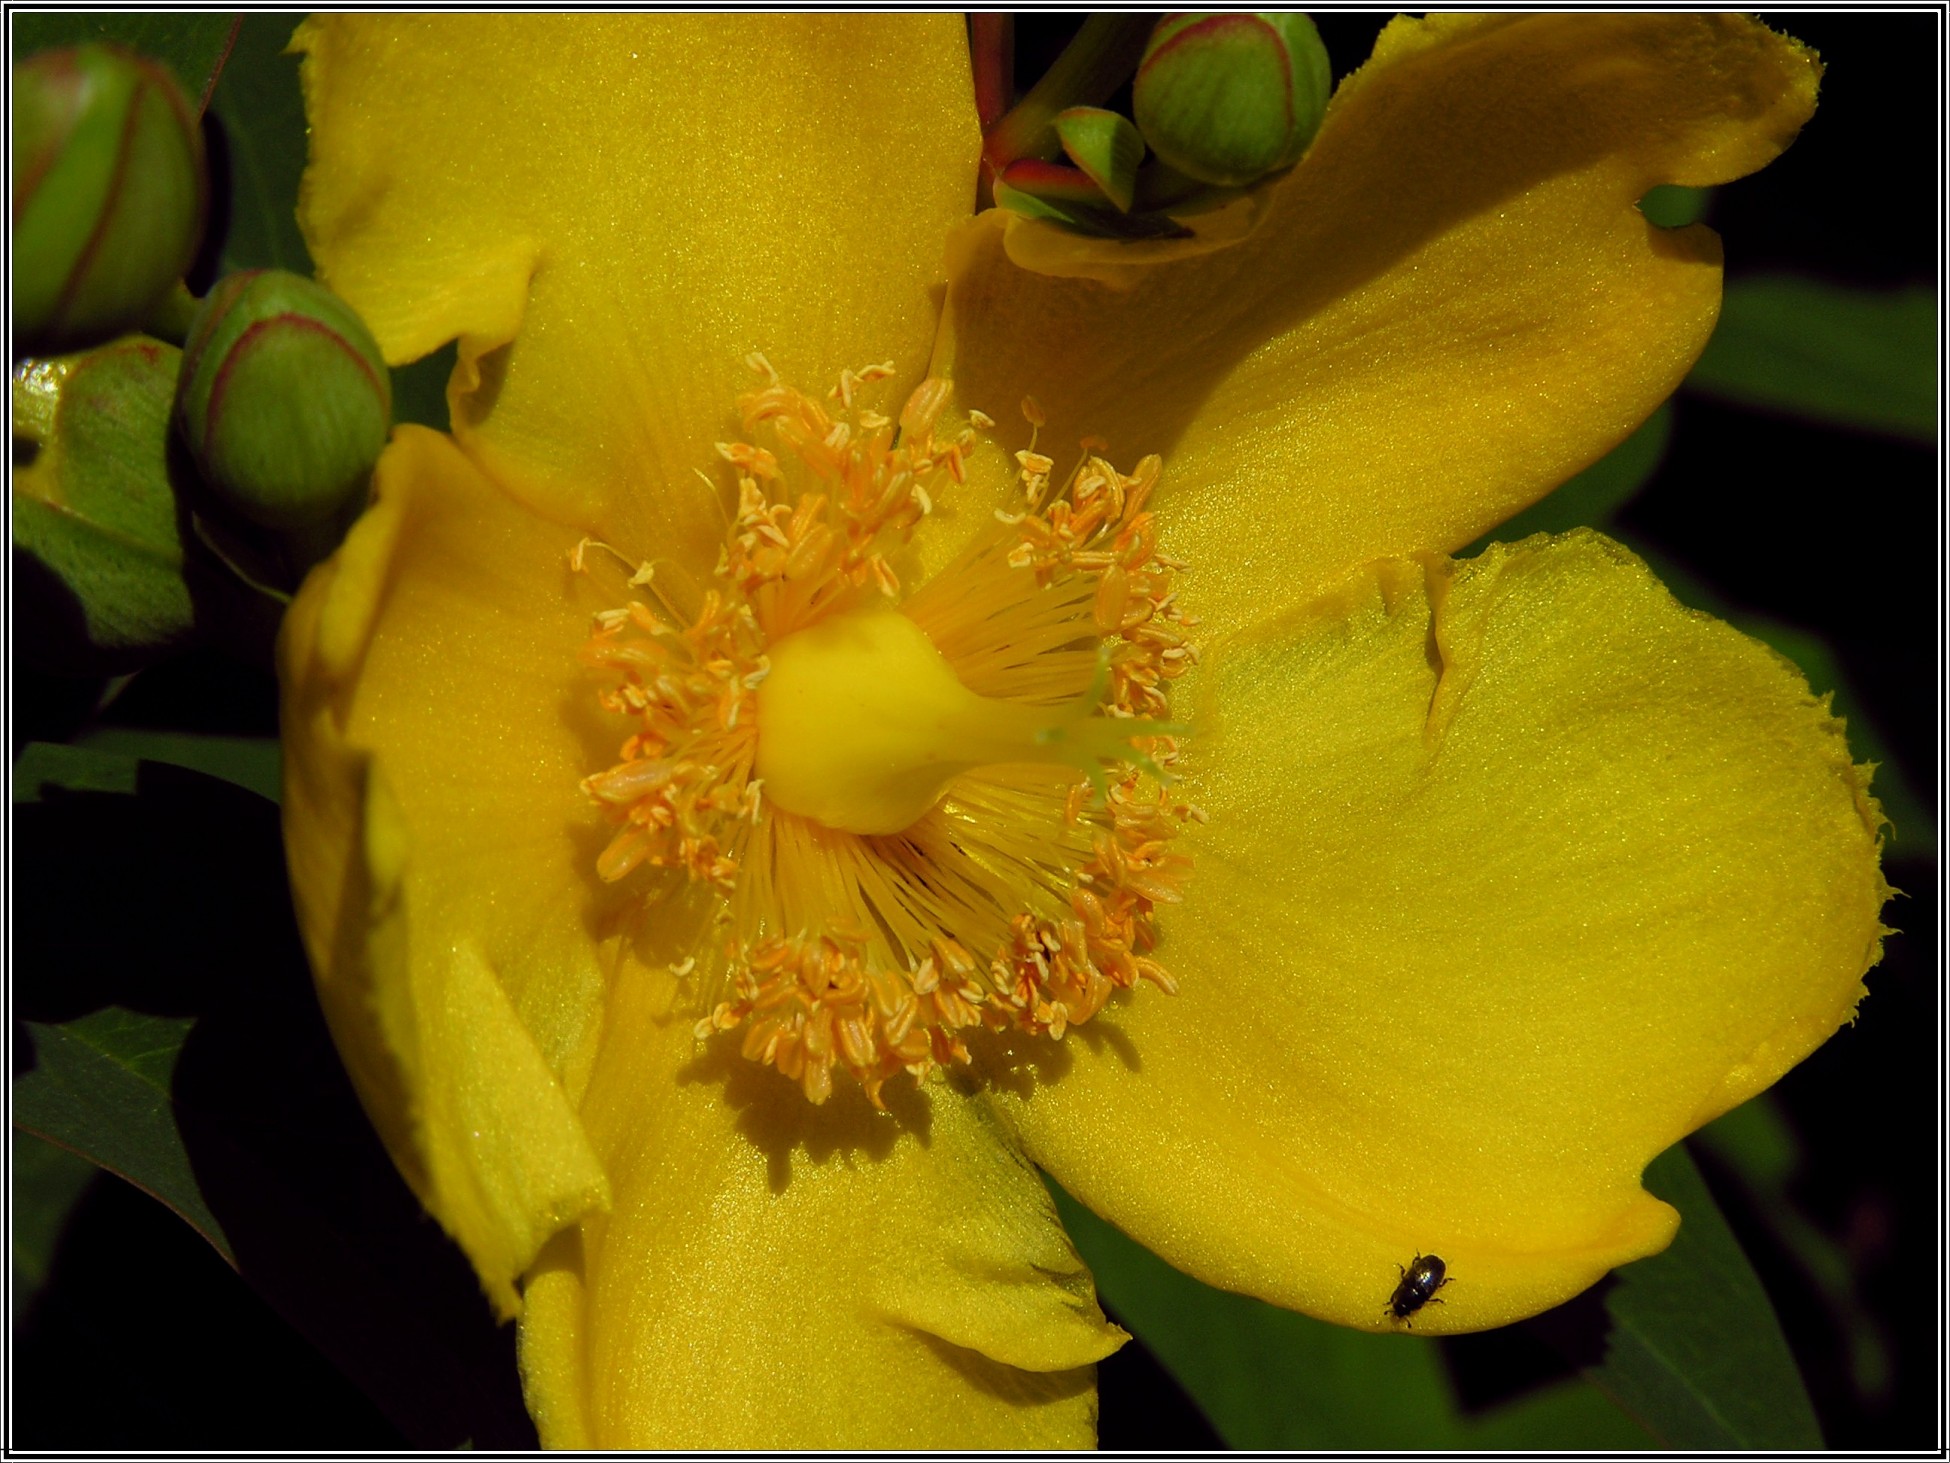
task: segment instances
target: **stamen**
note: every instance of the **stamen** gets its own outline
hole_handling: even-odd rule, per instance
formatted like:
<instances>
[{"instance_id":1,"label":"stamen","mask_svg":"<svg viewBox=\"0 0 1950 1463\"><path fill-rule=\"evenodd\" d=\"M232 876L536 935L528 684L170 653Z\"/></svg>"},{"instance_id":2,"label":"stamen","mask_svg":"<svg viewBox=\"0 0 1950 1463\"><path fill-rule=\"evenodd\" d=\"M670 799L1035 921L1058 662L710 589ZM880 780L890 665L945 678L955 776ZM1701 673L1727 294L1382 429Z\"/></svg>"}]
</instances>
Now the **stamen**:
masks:
<instances>
[{"instance_id":1,"label":"stamen","mask_svg":"<svg viewBox=\"0 0 1950 1463\"><path fill-rule=\"evenodd\" d=\"M1179 564L1160 555L1147 502L1162 465L1151 456L1123 475L1093 439L1059 487L1053 460L1035 449L1044 413L1025 397L1031 444L1016 455L1025 506L980 532L954 565L904 598L895 559L947 483L961 482L986 414L946 440L935 434L952 392L946 380L923 381L892 421L865 401L891 364L844 372L822 402L789 388L761 355L749 357L762 384L739 402L747 435L763 427L778 445L719 444L737 496L714 581L692 596L665 590L665 572L588 539L575 546L572 566L589 573L593 548L628 572L622 591L649 593L598 615L582 659L608 681L598 700L631 726L616 763L582 784L617 829L595 866L606 881L660 868L721 902L716 935L669 971L701 995L700 1041L738 1030L741 1053L773 1067L821 1103L844 1072L879 1106L888 1080L971 1061L970 1033L1016 1031L1057 1039L1143 980L1170 994L1176 983L1156 957L1156 907L1183 899L1191 861L1170 848L1177 829L1204 816L1170 791L1180 729L1169 722L1169 685L1197 661L1170 583ZM969 705L964 755L876 832L849 832L765 796L756 768L798 733L787 714L761 715L774 653L788 637L879 607L914 628Z\"/></svg>"}]
</instances>

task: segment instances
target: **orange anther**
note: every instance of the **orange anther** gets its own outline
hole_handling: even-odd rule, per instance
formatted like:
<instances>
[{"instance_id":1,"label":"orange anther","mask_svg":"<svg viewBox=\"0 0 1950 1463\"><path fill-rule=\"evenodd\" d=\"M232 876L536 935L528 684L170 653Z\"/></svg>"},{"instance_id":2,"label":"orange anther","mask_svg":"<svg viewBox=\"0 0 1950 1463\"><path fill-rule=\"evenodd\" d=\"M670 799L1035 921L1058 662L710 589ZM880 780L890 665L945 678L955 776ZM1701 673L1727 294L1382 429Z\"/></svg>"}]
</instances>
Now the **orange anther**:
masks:
<instances>
[{"instance_id":1,"label":"orange anther","mask_svg":"<svg viewBox=\"0 0 1950 1463\"><path fill-rule=\"evenodd\" d=\"M1169 848L1173 833L1204 815L1174 800L1153 774L1178 756L1170 736L1130 736L1141 758L1107 761L1096 798L1088 781L1023 786L971 776L969 799L895 838L867 839L811 828L767 802L754 776L768 645L822 618L905 593L895 565L916 524L967 475L967 455L994 420L975 410L950 441L935 438L952 386L930 377L906 399L896 425L864 401L890 364L843 372L823 404L785 384L762 357L751 358L762 383L738 402L748 432L763 425L777 449L742 440L718 445L737 501L715 576L697 586L586 539L569 556L579 573L621 572L620 607L599 613L580 657L606 679L595 698L625 723L617 762L583 779L583 791L614 827L595 869L606 881L657 868L657 898L676 877L720 902L710 936L668 974L707 1012L692 1027L700 1040L734 1032L746 1058L769 1065L818 1103L848 1077L878 1106L888 1079L970 1060L963 1030L1018 1031L1059 1039L1140 979L1169 992L1175 983L1154 957L1153 906L1182 898L1191 862ZM1161 474L1156 456L1122 475L1095 437L1064 480L1033 438L1017 456L1025 511L1000 512L960 562L903 606L962 672L1030 704L1053 705L1097 684L1105 716L1167 721L1169 683L1197 660L1171 586L1180 564L1156 553L1156 524L1143 508ZM1034 430L1046 425L1041 408L1026 398L1022 410Z\"/></svg>"}]
</instances>

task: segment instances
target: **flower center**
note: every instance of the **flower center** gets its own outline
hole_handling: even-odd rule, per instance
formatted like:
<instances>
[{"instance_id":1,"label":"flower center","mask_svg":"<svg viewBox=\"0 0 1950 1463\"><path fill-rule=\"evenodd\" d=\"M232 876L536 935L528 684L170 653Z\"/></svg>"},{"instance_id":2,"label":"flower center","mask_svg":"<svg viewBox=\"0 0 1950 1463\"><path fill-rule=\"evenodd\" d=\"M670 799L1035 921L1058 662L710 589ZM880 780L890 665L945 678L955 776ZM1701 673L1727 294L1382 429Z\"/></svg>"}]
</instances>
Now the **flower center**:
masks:
<instances>
[{"instance_id":1,"label":"flower center","mask_svg":"<svg viewBox=\"0 0 1950 1463\"><path fill-rule=\"evenodd\" d=\"M770 672L758 690L757 772L773 805L842 832L891 835L911 826L939 802L957 775L987 765L1066 763L1086 772L1102 758L1116 758L1139 728L1097 717L1094 695L1053 709L978 695L964 687L946 658L912 620L891 609L870 608L830 617L770 647Z\"/></svg>"},{"instance_id":2,"label":"flower center","mask_svg":"<svg viewBox=\"0 0 1950 1463\"><path fill-rule=\"evenodd\" d=\"M602 879L641 878L649 917L700 889L717 905L707 938L673 973L693 986L700 1039L742 1030L742 1054L777 1068L817 1103L849 1072L877 1105L889 1077L972 1060L965 1032L1017 1030L1057 1039L1140 979L1173 989L1155 950L1155 906L1178 899L1191 862L1168 847L1182 820L1203 816L1171 795L1168 684L1195 660L1169 585L1176 565L1158 555L1146 499L1160 471L1155 457L1125 476L1092 451L1056 492L1047 456L1019 451L1025 506L978 533L957 563L905 598L893 564L941 485L960 482L974 427L945 442L934 435L948 383L925 381L894 423L853 399L890 368L843 374L833 410L788 388L756 357L768 384L741 401L748 430L769 422L786 455L744 442L719 447L737 474L738 507L713 583L699 588L664 566L635 566L628 585L646 595L601 615L582 658L608 680L601 704L632 723L616 764L582 784L617 827L595 868ZM587 571L585 541L571 561Z\"/></svg>"}]
</instances>

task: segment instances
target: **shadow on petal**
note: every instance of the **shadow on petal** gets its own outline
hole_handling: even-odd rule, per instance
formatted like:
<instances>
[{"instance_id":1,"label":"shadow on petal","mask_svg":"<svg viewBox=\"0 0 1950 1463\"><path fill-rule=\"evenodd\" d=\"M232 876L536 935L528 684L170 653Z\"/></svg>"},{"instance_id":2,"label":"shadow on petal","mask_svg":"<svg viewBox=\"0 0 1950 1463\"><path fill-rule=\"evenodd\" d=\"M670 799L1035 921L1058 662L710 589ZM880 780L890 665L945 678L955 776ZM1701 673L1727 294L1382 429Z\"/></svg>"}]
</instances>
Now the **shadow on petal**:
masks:
<instances>
[{"instance_id":1,"label":"shadow on petal","mask_svg":"<svg viewBox=\"0 0 1950 1463\"><path fill-rule=\"evenodd\" d=\"M891 1081L883 1091L886 1110L876 1110L856 1083L840 1082L827 1102L816 1106L806 1100L796 1085L766 1066L740 1056L737 1033L725 1033L703 1043L696 1057L677 1071L679 1084L718 1083L725 1103L737 1115L736 1130L765 1157L769 1186L774 1194L783 1194L792 1180L794 1154L817 1166L863 1158L875 1162L887 1160L902 1134L910 1135L925 1147L931 1139L932 1100L910 1081Z\"/></svg>"}]
</instances>

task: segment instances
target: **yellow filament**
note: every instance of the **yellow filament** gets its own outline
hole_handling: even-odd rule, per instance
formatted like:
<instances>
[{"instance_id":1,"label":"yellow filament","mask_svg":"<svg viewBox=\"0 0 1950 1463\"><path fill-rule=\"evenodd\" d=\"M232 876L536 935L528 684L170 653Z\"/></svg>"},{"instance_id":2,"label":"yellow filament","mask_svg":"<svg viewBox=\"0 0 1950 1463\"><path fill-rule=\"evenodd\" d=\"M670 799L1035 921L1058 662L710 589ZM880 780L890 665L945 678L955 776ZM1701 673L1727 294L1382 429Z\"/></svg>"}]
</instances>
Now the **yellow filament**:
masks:
<instances>
[{"instance_id":1,"label":"yellow filament","mask_svg":"<svg viewBox=\"0 0 1950 1463\"><path fill-rule=\"evenodd\" d=\"M617 830L594 869L605 881L645 877L647 899L706 900L716 912L680 972L702 1004L699 1039L733 1033L743 1056L772 1067L820 1103L844 1072L877 1104L887 1079L973 1061L969 1036L1011 1030L1058 1039L1140 981L1175 989L1155 950L1155 907L1181 899L1191 860L1171 847L1178 827L1203 815L1172 796L1168 774L1181 728L1169 724L1168 686L1197 659L1171 585L1179 565L1160 554L1147 501L1162 464L1149 457L1123 475L1087 443L1084 458L1060 485L1035 445L1017 454L1024 497L936 579L908 593L892 563L937 496L959 486L976 434L934 435L950 394L946 381L924 381L894 421L854 399L889 369L845 374L825 405L790 388L756 357L764 385L740 401L747 432L766 425L783 451L740 441L719 445L736 487L723 559L708 586L606 551L627 574L628 603L599 615L582 658L609 683L598 699L630 727L613 764L582 784ZM595 567L585 542L570 558L581 573Z\"/></svg>"}]
</instances>

